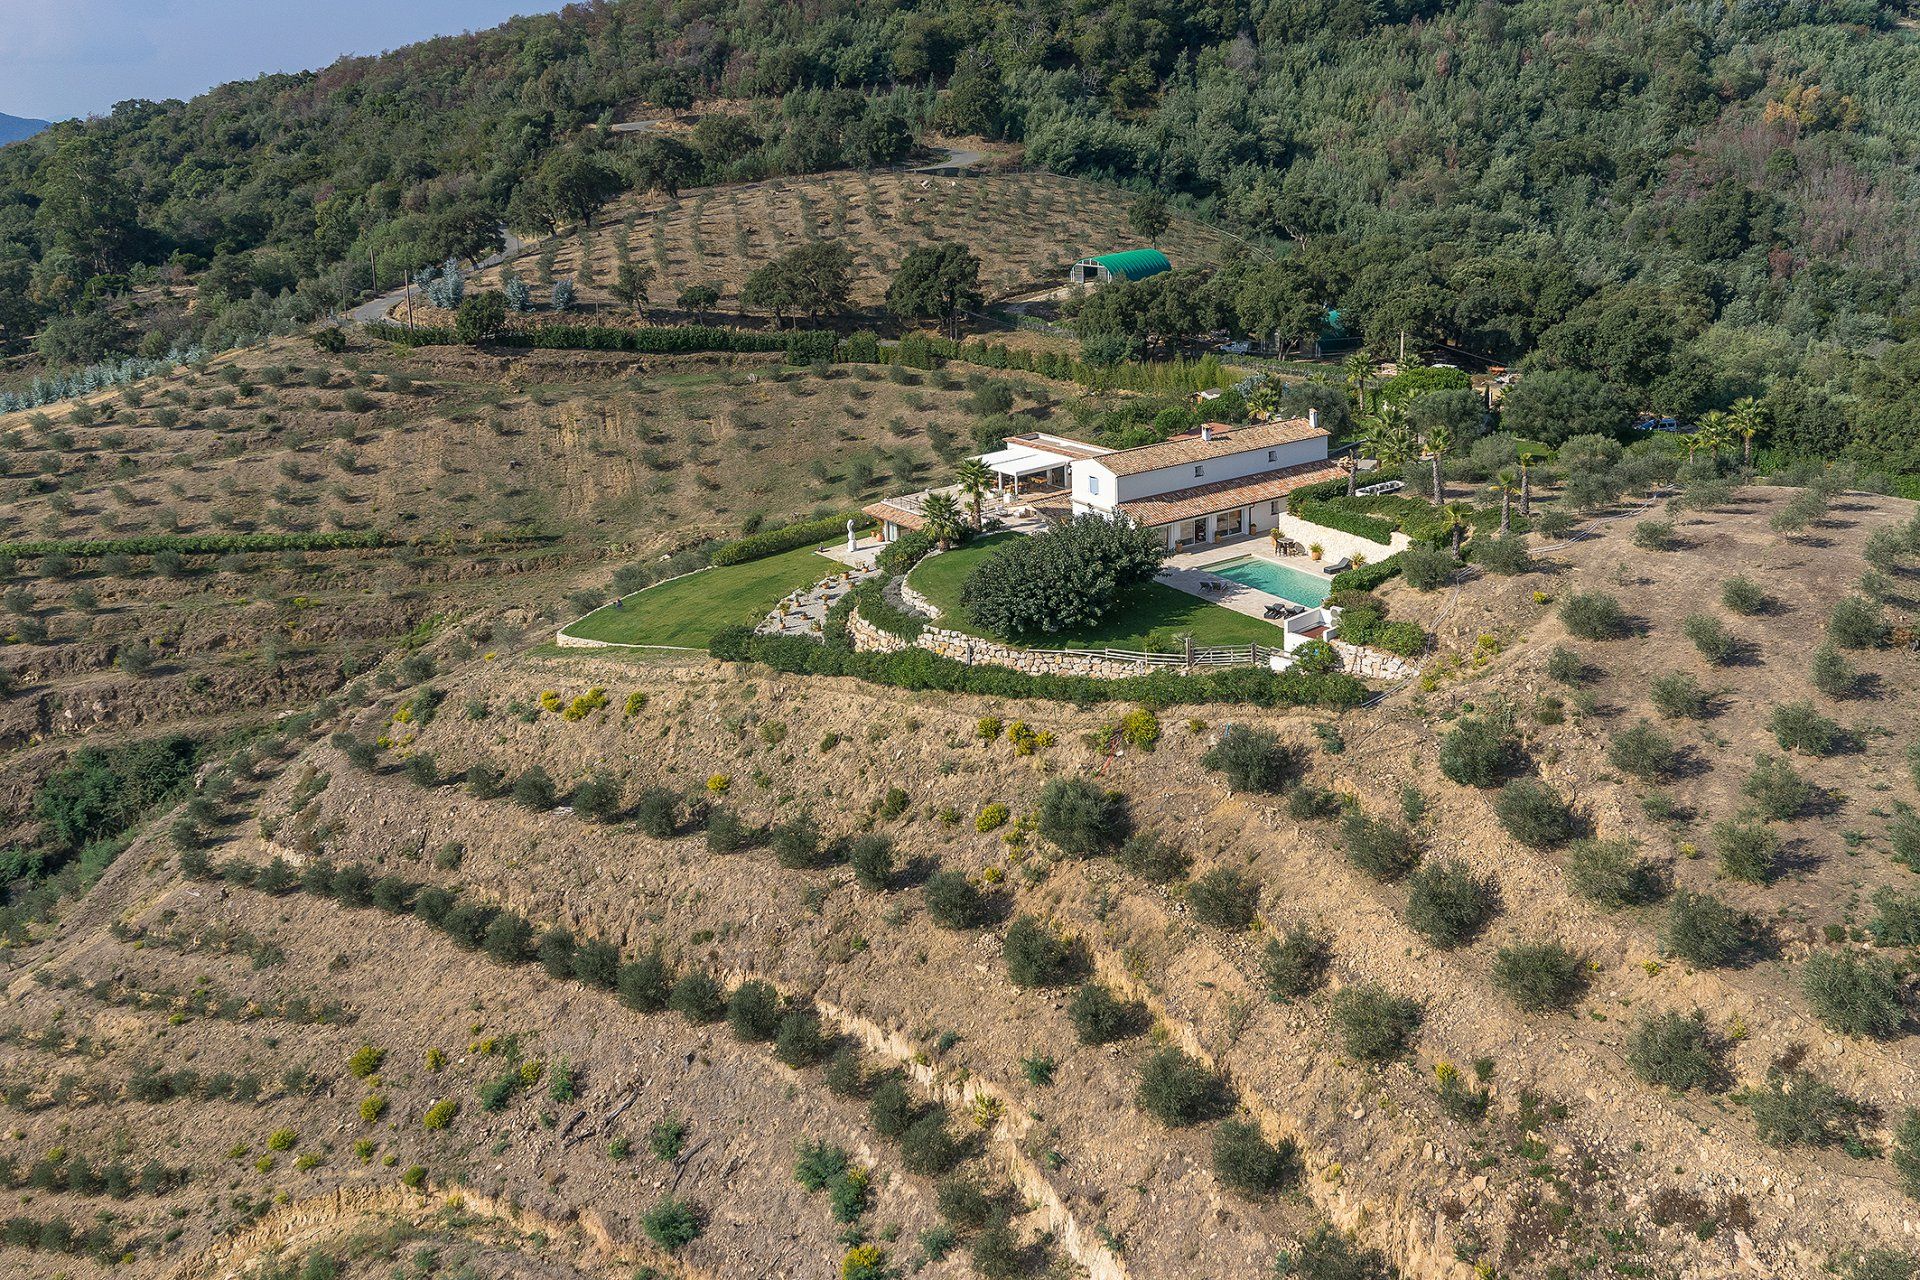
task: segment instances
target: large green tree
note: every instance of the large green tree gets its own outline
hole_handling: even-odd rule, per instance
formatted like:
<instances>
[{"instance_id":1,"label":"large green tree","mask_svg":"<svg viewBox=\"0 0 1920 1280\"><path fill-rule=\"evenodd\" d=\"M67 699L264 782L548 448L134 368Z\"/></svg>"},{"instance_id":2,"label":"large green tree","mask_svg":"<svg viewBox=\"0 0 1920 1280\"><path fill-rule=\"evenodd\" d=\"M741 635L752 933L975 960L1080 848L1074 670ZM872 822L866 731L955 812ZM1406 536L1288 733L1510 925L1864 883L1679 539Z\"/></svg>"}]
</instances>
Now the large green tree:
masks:
<instances>
[{"instance_id":1,"label":"large green tree","mask_svg":"<svg viewBox=\"0 0 1920 1280\"><path fill-rule=\"evenodd\" d=\"M960 244L941 243L918 246L909 251L892 277L886 296L887 310L904 320L935 320L949 337L957 338L962 316L983 306L985 299L980 284L980 260Z\"/></svg>"}]
</instances>

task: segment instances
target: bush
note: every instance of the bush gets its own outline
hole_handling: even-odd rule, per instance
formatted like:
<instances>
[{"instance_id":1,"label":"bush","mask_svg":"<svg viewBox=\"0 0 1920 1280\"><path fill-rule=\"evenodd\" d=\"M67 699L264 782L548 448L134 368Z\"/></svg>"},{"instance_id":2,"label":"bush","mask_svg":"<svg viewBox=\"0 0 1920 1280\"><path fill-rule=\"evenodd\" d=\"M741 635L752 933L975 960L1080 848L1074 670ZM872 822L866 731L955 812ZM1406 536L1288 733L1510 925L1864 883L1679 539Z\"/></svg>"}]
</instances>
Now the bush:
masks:
<instances>
[{"instance_id":1,"label":"bush","mask_svg":"<svg viewBox=\"0 0 1920 1280\"><path fill-rule=\"evenodd\" d=\"M1412 999L1395 995L1370 983L1344 987L1335 996L1331 1006L1334 1022L1347 1054L1364 1061L1384 1061L1400 1054L1422 1021L1421 1007Z\"/></svg>"},{"instance_id":2,"label":"bush","mask_svg":"<svg viewBox=\"0 0 1920 1280\"><path fill-rule=\"evenodd\" d=\"M613 821L619 814L621 795L619 784L607 775L598 773L576 785L569 800L575 814L585 820L604 823Z\"/></svg>"},{"instance_id":3,"label":"bush","mask_svg":"<svg viewBox=\"0 0 1920 1280\"><path fill-rule=\"evenodd\" d=\"M1058 985L1070 978L1077 967L1072 947L1053 933L1035 917L1021 914L1010 924L1003 942L1003 953L1010 980L1019 987L1032 988Z\"/></svg>"},{"instance_id":4,"label":"bush","mask_svg":"<svg viewBox=\"0 0 1920 1280\"><path fill-rule=\"evenodd\" d=\"M1889 887L1883 887L1874 894L1873 901L1876 908L1876 918L1868 925L1876 946L1884 947L1920 947L1920 894L1902 894Z\"/></svg>"},{"instance_id":5,"label":"bush","mask_svg":"<svg viewBox=\"0 0 1920 1280\"><path fill-rule=\"evenodd\" d=\"M1816 757L1825 757L1841 749L1846 742L1846 735L1837 722L1817 712L1809 701L1777 705L1770 714L1768 726L1782 749L1797 751Z\"/></svg>"},{"instance_id":6,"label":"bush","mask_svg":"<svg viewBox=\"0 0 1920 1280\"><path fill-rule=\"evenodd\" d=\"M1881 608L1877 603L1860 596L1847 596L1834 605L1828 619L1828 634L1831 642L1844 649L1865 649L1879 646L1886 640L1887 628Z\"/></svg>"},{"instance_id":7,"label":"bush","mask_svg":"<svg viewBox=\"0 0 1920 1280\"><path fill-rule=\"evenodd\" d=\"M620 966L619 951L610 944L599 940L592 940L581 944L574 950L571 968L573 977L585 984L603 990L614 990L618 982Z\"/></svg>"},{"instance_id":8,"label":"bush","mask_svg":"<svg viewBox=\"0 0 1920 1280\"><path fill-rule=\"evenodd\" d=\"M961 585L961 603L974 622L995 636L1016 641L1070 631L1097 623L1158 571L1167 551L1162 535L1153 529L1092 514L1075 516L1034 536L1015 539L979 563Z\"/></svg>"},{"instance_id":9,"label":"bush","mask_svg":"<svg viewBox=\"0 0 1920 1280\"><path fill-rule=\"evenodd\" d=\"M798 548L843 540L848 513L842 513L777 528L761 531L735 541L721 544L712 551L711 563L716 566L734 565L768 557ZM857 529L869 527L873 522L871 518L861 513L851 513Z\"/></svg>"},{"instance_id":10,"label":"bush","mask_svg":"<svg viewBox=\"0 0 1920 1280\"><path fill-rule=\"evenodd\" d=\"M1035 811L1036 827L1040 835L1069 856L1085 856L1112 851L1127 835L1128 821L1125 797L1119 793L1107 790L1088 778L1056 778L1048 781L1042 789Z\"/></svg>"},{"instance_id":11,"label":"bush","mask_svg":"<svg viewBox=\"0 0 1920 1280\"><path fill-rule=\"evenodd\" d=\"M887 835L875 833L863 836L855 840L850 847L848 856L857 885L870 892L884 892L890 887L894 870L893 842Z\"/></svg>"},{"instance_id":12,"label":"bush","mask_svg":"<svg viewBox=\"0 0 1920 1280\"><path fill-rule=\"evenodd\" d=\"M1572 839L1577 834L1578 824L1572 810L1549 785L1536 778L1522 778L1509 783L1501 789L1494 806L1496 815L1509 834L1523 844L1538 849L1555 847Z\"/></svg>"},{"instance_id":13,"label":"bush","mask_svg":"<svg viewBox=\"0 0 1920 1280\"><path fill-rule=\"evenodd\" d=\"M1875 958L1860 959L1844 953L1820 952L1809 957L1802 973L1802 990L1816 1014L1826 1025L1845 1035L1887 1039L1899 1033L1906 1018L1899 979L1892 967Z\"/></svg>"},{"instance_id":14,"label":"bush","mask_svg":"<svg viewBox=\"0 0 1920 1280\"><path fill-rule=\"evenodd\" d=\"M531 925L515 913L502 911L494 915L486 927L483 946L489 958L500 964L519 964L527 959L533 938Z\"/></svg>"},{"instance_id":15,"label":"bush","mask_svg":"<svg viewBox=\"0 0 1920 1280\"><path fill-rule=\"evenodd\" d=\"M1649 685L1650 696L1656 710L1666 718L1705 719L1712 713L1712 695L1689 673L1671 672L1655 678Z\"/></svg>"},{"instance_id":16,"label":"bush","mask_svg":"<svg viewBox=\"0 0 1920 1280\"><path fill-rule=\"evenodd\" d=\"M1385 819L1371 818L1361 813L1350 813L1343 822L1341 832L1342 846L1349 860L1358 868L1376 880L1391 882L1404 876L1418 864L1419 854L1411 834L1406 828Z\"/></svg>"},{"instance_id":17,"label":"bush","mask_svg":"<svg viewBox=\"0 0 1920 1280\"><path fill-rule=\"evenodd\" d=\"M657 949L641 954L639 959L620 965L616 987L621 1003L638 1012L649 1013L658 1012L668 1007L674 985L674 976L670 967Z\"/></svg>"},{"instance_id":18,"label":"bush","mask_svg":"<svg viewBox=\"0 0 1920 1280\"><path fill-rule=\"evenodd\" d=\"M1680 1091L1717 1086L1723 1077L1718 1048L1707 1029L1704 1015L1697 1011L1689 1016L1672 1012L1643 1017L1630 1034L1627 1049L1627 1064L1643 1081Z\"/></svg>"},{"instance_id":19,"label":"bush","mask_svg":"<svg viewBox=\"0 0 1920 1280\"><path fill-rule=\"evenodd\" d=\"M1911 1198L1920 1199L1920 1109L1909 1108L1904 1111L1895 1130L1890 1160L1901 1181L1906 1194Z\"/></svg>"},{"instance_id":20,"label":"bush","mask_svg":"<svg viewBox=\"0 0 1920 1280\"><path fill-rule=\"evenodd\" d=\"M1281 1252L1276 1262L1275 1275L1279 1280L1395 1280L1399 1273L1380 1252L1354 1243L1331 1226L1323 1223L1294 1250Z\"/></svg>"},{"instance_id":21,"label":"bush","mask_svg":"<svg viewBox=\"0 0 1920 1280\"><path fill-rule=\"evenodd\" d=\"M1176 1048L1168 1047L1157 1051L1141 1068L1137 1097L1140 1107L1159 1122L1170 1127L1186 1127L1216 1118L1225 1112L1232 1097L1224 1083L1215 1073Z\"/></svg>"},{"instance_id":22,"label":"bush","mask_svg":"<svg viewBox=\"0 0 1920 1280\"><path fill-rule=\"evenodd\" d=\"M634 804L633 815L635 824L642 833L657 839L672 838L678 831L678 799L672 791L664 787L654 786L644 790Z\"/></svg>"},{"instance_id":23,"label":"bush","mask_svg":"<svg viewBox=\"0 0 1920 1280\"><path fill-rule=\"evenodd\" d=\"M1564 646L1556 646L1549 654L1544 670L1550 679L1562 684L1574 685L1584 682L1587 672L1586 663L1578 652Z\"/></svg>"},{"instance_id":24,"label":"bush","mask_svg":"<svg viewBox=\"0 0 1920 1280\"><path fill-rule=\"evenodd\" d=\"M758 833L751 828L732 809L716 808L709 811L705 836L707 850L716 853L733 853L751 847L758 837Z\"/></svg>"},{"instance_id":25,"label":"bush","mask_svg":"<svg viewBox=\"0 0 1920 1280\"><path fill-rule=\"evenodd\" d=\"M1137 1002L1119 1000L1099 984L1089 983L1079 988L1068 1006L1068 1016L1082 1045L1093 1045L1113 1042L1139 1033L1146 1024L1146 1009Z\"/></svg>"},{"instance_id":26,"label":"bush","mask_svg":"<svg viewBox=\"0 0 1920 1280\"><path fill-rule=\"evenodd\" d=\"M1332 952L1330 937L1305 923L1296 923L1280 936L1269 940L1261 956L1261 974L1269 995L1276 1000L1295 999L1309 994L1320 985L1330 964Z\"/></svg>"},{"instance_id":27,"label":"bush","mask_svg":"<svg viewBox=\"0 0 1920 1280\"><path fill-rule=\"evenodd\" d=\"M1831 1146L1853 1135L1862 1111L1859 1105L1810 1072L1804 1070L1770 1071L1762 1087L1742 1091L1737 1100L1748 1106L1754 1118L1757 1135L1764 1142L1775 1147Z\"/></svg>"},{"instance_id":28,"label":"bush","mask_svg":"<svg viewBox=\"0 0 1920 1280\"><path fill-rule=\"evenodd\" d=\"M1648 723L1643 721L1615 735L1608 751L1608 760L1616 768L1645 782L1657 782L1670 777L1676 770L1679 760L1679 753L1672 740Z\"/></svg>"},{"instance_id":29,"label":"bush","mask_svg":"<svg viewBox=\"0 0 1920 1280\"><path fill-rule=\"evenodd\" d=\"M1725 664L1738 656L1741 646L1716 617L1702 613L1691 613L1683 621L1683 633L1707 662L1717 665Z\"/></svg>"},{"instance_id":30,"label":"bush","mask_svg":"<svg viewBox=\"0 0 1920 1280\"><path fill-rule=\"evenodd\" d=\"M975 1182L963 1176L956 1176L941 1180L936 1190L937 1203L940 1214L948 1222L961 1231L975 1231L985 1226L995 1218L1000 1208L994 1199Z\"/></svg>"},{"instance_id":31,"label":"bush","mask_svg":"<svg viewBox=\"0 0 1920 1280\"><path fill-rule=\"evenodd\" d=\"M1511 533L1505 536L1475 539L1471 545L1473 561L1488 572L1502 576L1514 576L1528 572L1534 567L1524 534Z\"/></svg>"},{"instance_id":32,"label":"bush","mask_svg":"<svg viewBox=\"0 0 1920 1280\"><path fill-rule=\"evenodd\" d=\"M868 1111L869 1119L874 1128L884 1139L897 1140L908 1130L921 1112L897 1073L888 1075L875 1086L869 1101Z\"/></svg>"},{"instance_id":33,"label":"bush","mask_svg":"<svg viewBox=\"0 0 1920 1280\"><path fill-rule=\"evenodd\" d=\"M1759 920L1710 895L1682 890L1674 896L1662 936L1662 944L1667 951L1690 963L1706 968L1724 967L1738 962L1757 946L1760 932Z\"/></svg>"},{"instance_id":34,"label":"bush","mask_svg":"<svg viewBox=\"0 0 1920 1280\"><path fill-rule=\"evenodd\" d=\"M1459 721L1441 740L1438 765L1446 777L1458 784L1485 788L1497 785L1516 764L1518 749L1511 736L1498 726L1480 718L1467 718Z\"/></svg>"},{"instance_id":35,"label":"bush","mask_svg":"<svg viewBox=\"0 0 1920 1280\"><path fill-rule=\"evenodd\" d=\"M546 931L540 938L535 949L535 956L548 976L558 979L572 978L576 946L571 932L563 927Z\"/></svg>"},{"instance_id":36,"label":"bush","mask_svg":"<svg viewBox=\"0 0 1920 1280\"><path fill-rule=\"evenodd\" d=\"M791 869L817 869L831 862L831 852L824 842L810 814L803 811L772 829L771 842L777 862L782 866Z\"/></svg>"},{"instance_id":37,"label":"bush","mask_svg":"<svg viewBox=\"0 0 1920 1280\"><path fill-rule=\"evenodd\" d=\"M1724 607L1738 614L1750 616L1764 612L1770 607L1771 601L1764 589L1757 583L1744 576L1736 576L1725 581L1722 586L1721 601Z\"/></svg>"},{"instance_id":38,"label":"bush","mask_svg":"<svg viewBox=\"0 0 1920 1280\"><path fill-rule=\"evenodd\" d=\"M1842 699L1853 696L1859 687L1860 673L1830 644L1825 644L1815 651L1809 667L1809 679L1817 691L1831 698Z\"/></svg>"},{"instance_id":39,"label":"bush","mask_svg":"<svg viewBox=\"0 0 1920 1280\"><path fill-rule=\"evenodd\" d=\"M1773 879L1780 850L1778 838L1771 829L1761 823L1724 820L1714 825L1710 834L1722 874L1747 883L1766 884Z\"/></svg>"},{"instance_id":40,"label":"bush","mask_svg":"<svg viewBox=\"0 0 1920 1280\"><path fill-rule=\"evenodd\" d=\"M1654 897L1657 887L1653 871L1635 852L1627 842L1591 839L1577 842L1569 851L1566 868L1570 888L1579 896L1608 910L1617 910L1647 901Z\"/></svg>"},{"instance_id":41,"label":"bush","mask_svg":"<svg viewBox=\"0 0 1920 1280\"><path fill-rule=\"evenodd\" d=\"M923 896L929 916L940 927L957 930L974 928L984 922L986 917L986 902L980 891L960 872L948 870L935 873L929 877L923 887Z\"/></svg>"},{"instance_id":42,"label":"bush","mask_svg":"<svg viewBox=\"0 0 1920 1280\"><path fill-rule=\"evenodd\" d=\"M1755 756L1755 764L1742 783L1742 792L1763 817L1784 821L1798 816L1814 800L1814 788L1795 771L1786 759L1766 754Z\"/></svg>"},{"instance_id":43,"label":"bush","mask_svg":"<svg viewBox=\"0 0 1920 1280\"><path fill-rule=\"evenodd\" d=\"M1201 923L1230 930L1244 930L1253 924L1259 893L1259 885L1230 868L1216 867L1194 880L1188 890L1188 900L1194 915Z\"/></svg>"},{"instance_id":44,"label":"bush","mask_svg":"<svg viewBox=\"0 0 1920 1280\"><path fill-rule=\"evenodd\" d=\"M901 1136L899 1141L902 1163L909 1172L925 1176L937 1176L950 1172L964 1156L962 1148L950 1135L946 1126L946 1116L943 1110L935 1108L918 1117Z\"/></svg>"},{"instance_id":45,"label":"bush","mask_svg":"<svg viewBox=\"0 0 1920 1280\"><path fill-rule=\"evenodd\" d=\"M1494 984L1520 1009L1530 1012L1541 1012L1566 1008L1584 991L1587 979L1586 966L1581 957L1556 942L1506 946L1497 953L1492 973Z\"/></svg>"},{"instance_id":46,"label":"bush","mask_svg":"<svg viewBox=\"0 0 1920 1280\"><path fill-rule=\"evenodd\" d=\"M1300 1162L1296 1146L1288 1139L1276 1144L1266 1141L1257 1124L1228 1119L1216 1129L1213 1142L1213 1165L1216 1176L1226 1188L1248 1199L1264 1198L1280 1191L1299 1179Z\"/></svg>"},{"instance_id":47,"label":"bush","mask_svg":"<svg viewBox=\"0 0 1920 1280\"><path fill-rule=\"evenodd\" d=\"M726 1005L726 1019L735 1037L746 1042L762 1042L772 1040L778 1032L781 1018L781 1008L778 993L769 983L759 980L750 980L743 983L733 992Z\"/></svg>"},{"instance_id":48,"label":"bush","mask_svg":"<svg viewBox=\"0 0 1920 1280\"><path fill-rule=\"evenodd\" d=\"M1471 941L1492 917L1497 908L1497 892L1491 880L1474 874L1464 863L1444 859L1418 868L1409 876L1407 914L1409 924L1438 948L1453 948Z\"/></svg>"},{"instance_id":49,"label":"bush","mask_svg":"<svg viewBox=\"0 0 1920 1280\"><path fill-rule=\"evenodd\" d=\"M1415 545L1393 557L1407 583L1422 592L1435 591L1445 586L1459 567L1458 562L1447 552L1432 547Z\"/></svg>"},{"instance_id":50,"label":"bush","mask_svg":"<svg viewBox=\"0 0 1920 1280\"><path fill-rule=\"evenodd\" d=\"M1300 753L1268 730L1237 726L1228 730L1202 757L1202 766L1223 773L1231 791L1276 794L1282 792L1296 780L1302 769Z\"/></svg>"},{"instance_id":51,"label":"bush","mask_svg":"<svg viewBox=\"0 0 1920 1280\"><path fill-rule=\"evenodd\" d=\"M1659 520L1637 522L1632 533L1632 542L1635 547L1650 551L1664 551L1675 547L1675 526L1671 521Z\"/></svg>"},{"instance_id":52,"label":"bush","mask_svg":"<svg viewBox=\"0 0 1920 1280\"><path fill-rule=\"evenodd\" d=\"M696 1208L685 1200L669 1198L656 1205L643 1216L642 1225L647 1237L657 1246L671 1254L700 1237L703 1230L701 1216Z\"/></svg>"},{"instance_id":53,"label":"bush","mask_svg":"<svg viewBox=\"0 0 1920 1280\"><path fill-rule=\"evenodd\" d=\"M1128 871L1156 884L1164 884L1184 875L1192 861L1188 854L1153 833L1137 833L1127 838L1116 857L1120 865Z\"/></svg>"},{"instance_id":54,"label":"bush","mask_svg":"<svg viewBox=\"0 0 1920 1280\"><path fill-rule=\"evenodd\" d=\"M511 789L512 800L521 807L533 811L546 811L556 807L557 795L553 782L541 766L533 765L516 779Z\"/></svg>"},{"instance_id":55,"label":"bush","mask_svg":"<svg viewBox=\"0 0 1920 1280\"><path fill-rule=\"evenodd\" d=\"M1297 821L1317 821L1331 818L1340 814L1342 810L1340 798L1330 790L1315 787L1301 786L1293 789L1288 795L1286 810L1289 817Z\"/></svg>"},{"instance_id":56,"label":"bush","mask_svg":"<svg viewBox=\"0 0 1920 1280\"><path fill-rule=\"evenodd\" d=\"M668 1007L694 1024L707 1024L717 1022L725 1016L727 1009L725 994L714 979L703 973L693 972L682 977L672 986L667 1003Z\"/></svg>"},{"instance_id":57,"label":"bush","mask_svg":"<svg viewBox=\"0 0 1920 1280\"><path fill-rule=\"evenodd\" d=\"M1565 597L1558 608L1560 619L1571 635L1584 640L1610 640L1626 638L1630 633L1630 624L1618 600L1609 594L1585 591Z\"/></svg>"}]
</instances>

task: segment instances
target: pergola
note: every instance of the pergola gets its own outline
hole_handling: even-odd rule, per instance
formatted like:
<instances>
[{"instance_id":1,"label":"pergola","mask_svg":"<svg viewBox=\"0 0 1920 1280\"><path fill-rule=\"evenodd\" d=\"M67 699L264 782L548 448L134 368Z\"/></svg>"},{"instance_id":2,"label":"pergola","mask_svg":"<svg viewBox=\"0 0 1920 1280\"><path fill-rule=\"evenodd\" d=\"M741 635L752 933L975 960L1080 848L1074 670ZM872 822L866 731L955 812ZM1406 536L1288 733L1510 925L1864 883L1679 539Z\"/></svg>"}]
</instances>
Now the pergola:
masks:
<instances>
[{"instance_id":1,"label":"pergola","mask_svg":"<svg viewBox=\"0 0 1920 1280\"><path fill-rule=\"evenodd\" d=\"M1020 494L1020 483L1023 478L1035 475L1047 475L1056 470L1063 471L1062 482L1064 484L1064 471L1072 458L1023 445L1012 445L980 456L978 460L996 475L996 492L1006 492L1010 480L1012 495L1016 497Z\"/></svg>"}]
</instances>

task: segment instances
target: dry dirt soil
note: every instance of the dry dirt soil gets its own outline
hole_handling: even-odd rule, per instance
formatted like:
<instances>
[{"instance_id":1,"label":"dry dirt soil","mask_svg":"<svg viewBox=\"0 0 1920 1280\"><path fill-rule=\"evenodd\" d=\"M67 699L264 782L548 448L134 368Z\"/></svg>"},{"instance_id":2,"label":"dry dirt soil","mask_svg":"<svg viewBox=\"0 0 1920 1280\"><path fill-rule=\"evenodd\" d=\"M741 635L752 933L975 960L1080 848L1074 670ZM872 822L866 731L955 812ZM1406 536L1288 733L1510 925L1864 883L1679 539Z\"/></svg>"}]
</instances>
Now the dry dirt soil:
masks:
<instances>
[{"instance_id":1,"label":"dry dirt soil","mask_svg":"<svg viewBox=\"0 0 1920 1280\"><path fill-rule=\"evenodd\" d=\"M1913 873L1889 860L1888 821L1912 802L1913 654L1900 644L1848 654L1867 677L1858 696L1834 702L1806 684L1829 609L1859 575L1866 536L1912 517L1912 503L1843 494L1816 528L1785 538L1767 523L1791 492L1755 487L1722 510L1680 517L1675 550L1635 548L1629 512L1514 578L1478 578L1438 593L1382 592L1439 639L1422 678L1349 715L1163 707L1157 748L1114 752L1106 730L1124 709L925 695L688 659L628 659L523 648L489 657L453 627L427 641L446 699L428 724L394 718L414 691L400 678L260 756L223 807L213 861L351 864L445 889L732 984L757 977L812 1005L870 1072L900 1069L921 1101L943 1100L973 1177L1011 1190L1017 1230L1042 1265L1105 1279L1266 1274L1276 1255L1328 1223L1417 1276L1819 1276L1851 1249L1910 1245L1919 1220L1881 1153L1919 1090L1911 1037L1850 1039L1816 1020L1798 985L1811 953L1874 950L1861 929L1878 888L1913 893ZM155 1160L187 1177L129 1199L27 1190L19 1212L89 1223L105 1211L126 1263L59 1257L72 1275L213 1275L321 1249L382 1275L423 1248L484 1275L833 1275L850 1238L791 1172L800 1142L829 1142L872 1171L872 1205L859 1223L895 1269L970 1275L965 1247L925 1262L922 1236L939 1222L933 1184L874 1130L863 1104L728 1032L463 949L406 915L187 876L161 822L117 860L89 896L12 955L0 1058L8 1155L24 1171L57 1146L99 1165ZM1746 967L1698 971L1662 951L1663 903L1605 911L1570 890L1563 851L1523 847L1494 818L1494 793L1444 779L1437 744L1463 716L1510 720L1531 769L1573 803L1593 835L1631 840L1670 886L1713 891L1765 920L1772 947ZM1407 889L1366 878L1343 857L1337 822L1292 817L1282 797L1231 793L1200 759L1229 724L1266 727L1301 749L1308 781L1378 816L1414 809L1423 856L1457 858L1498 885L1499 915L1469 944L1441 950L1407 924ZM765 847L714 853L691 820L671 838L414 780L420 754L446 779L485 763L511 778L539 765L560 788L604 773L631 804L650 786L763 825L809 814L828 837L887 833L904 865L884 891L859 887L846 867L789 869ZM1031 829L1045 782L1083 775L1125 795L1135 825L1260 886L1254 927L1228 932L1195 919L1185 878L1157 887L1105 858L1063 858ZM1742 809L1741 784L1775 704L1808 699L1851 731L1848 750L1794 763L1826 792L1819 813L1780 824L1785 871L1764 887L1716 875L1709 829ZM1304 1173L1288 1194L1251 1202L1221 1187L1209 1156L1214 1124L1165 1128L1136 1103L1140 1065L1163 1045L1181 1046L1231 1082L1242 1117L1299 1146ZM1152 1024L1112 1045L1081 1046L1065 1013L1073 987L1018 988L1001 955L1009 920L1024 913L1077 942L1091 977L1146 1004ZM1852 1145L1771 1147L1736 1096L1784 1063L1811 1071L1865 1107ZM1642 1084L1625 1064L1628 1035L1643 1016L1697 1009L1725 1046L1726 1087L1679 1094ZM1521 1013L1489 981L1500 948L1551 938L1580 953L1587 985L1566 1013ZM1375 1065L1347 1054L1330 1012L1337 993L1362 982L1415 999L1423 1016L1403 1055ZM1304 921L1333 939L1328 982L1297 1001L1268 998L1258 960L1269 936ZM1612 737L1647 718L1683 745L1682 768L1652 789L1607 764ZM961 871L989 893L995 919L966 931L934 926L920 884L934 867ZM153 1066L252 1078L246 1099L137 1101ZM1556 605L1583 590L1616 595L1634 622L1627 639L1571 640ZM1646 690L1677 669L1718 691L1708 719L1660 722ZM705 1231L671 1257L650 1244L639 1219L668 1196L697 1205ZM1700 611L1716 614L1747 643L1738 662L1708 666L1681 630ZM1751 618L1720 609L1720 583L1737 572L1762 582L1775 604ZM1487 1080L1485 1116L1441 1103L1442 1065ZM986 715L1053 734L1033 755L976 732ZM534 1082L488 1111L480 1088L523 1065ZM1588 675L1571 687L1544 670L1556 646L1578 649ZM683 1148L656 1161L647 1137L669 1117L687 1122ZM373 768L356 767L329 734L385 742ZM39 1275L51 1255L4 1249L0 1269ZM606 704L574 719L545 709L599 688ZM1908 617L1904 570L1890 592L1889 619ZM366 1045L383 1051L371 1078L349 1069ZM1013 821L981 832L976 815L997 802ZM444 1099L459 1104L443 1128L422 1123Z\"/></svg>"}]
</instances>

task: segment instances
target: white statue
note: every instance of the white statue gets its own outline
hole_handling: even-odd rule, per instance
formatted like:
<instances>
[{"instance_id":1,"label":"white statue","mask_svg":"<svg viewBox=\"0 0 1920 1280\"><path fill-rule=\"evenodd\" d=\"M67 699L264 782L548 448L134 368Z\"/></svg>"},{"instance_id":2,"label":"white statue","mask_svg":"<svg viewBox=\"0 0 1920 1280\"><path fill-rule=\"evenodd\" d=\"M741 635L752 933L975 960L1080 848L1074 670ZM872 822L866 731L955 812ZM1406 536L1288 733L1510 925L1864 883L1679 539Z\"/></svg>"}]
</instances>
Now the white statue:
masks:
<instances>
[{"instance_id":1,"label":"white statue","mask_svg":"<svg viewBox=\"0 0 1920 1280\"><path fill-rule=\"evenodd\" d=\"M852 554L857 548L857 536L855 530L855 522L853 518L849 517L846 524L847 532L847 551Z\"/></svg>"}]
</instances>

